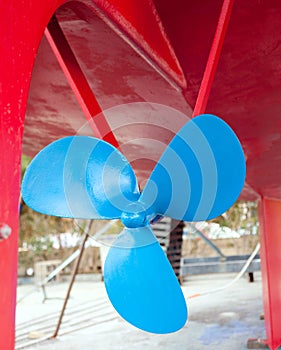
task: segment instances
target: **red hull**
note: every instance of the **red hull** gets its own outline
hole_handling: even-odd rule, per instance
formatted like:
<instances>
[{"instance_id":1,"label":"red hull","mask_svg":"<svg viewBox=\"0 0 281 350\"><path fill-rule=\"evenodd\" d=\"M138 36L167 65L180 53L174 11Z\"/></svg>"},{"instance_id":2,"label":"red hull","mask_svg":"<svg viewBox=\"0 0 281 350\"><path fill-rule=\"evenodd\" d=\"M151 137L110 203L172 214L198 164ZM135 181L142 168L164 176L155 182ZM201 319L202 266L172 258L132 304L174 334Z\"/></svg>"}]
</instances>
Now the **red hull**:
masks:
<instances>
[{"instance_id":1,"label":"red hull","mask_svg":"<svg viewBox=\"0 0 281 350\"><path fill-rule=\"evenodd\" d=\"M21 154L23 125L25 120L24 153L32 155L55 138L79 132L101 136L120 146L134 167L141 183L147 177L163 149L176 130L192 115L223 1L191 1L178 0L173 2L160 0L87 0L79 2L31 1L11 2L7 0L1 4L0 18L1 38L0 90L1 136L0 143L1 165L0 194L0 224L9 226L12 231L10 237L0 242L0 349L12 350L14 346L14 321L16 278L20 158ZM260 215L262 226L264 293L265 313L268 342L273 350L280 343L281 331L278 327L279 317L276 311L281 305L281 295L274 280L280 277L280 253L274 250L278 242L278 235L281 194L281 126L280 110L281 90L280 39L281 5L279 1L248 1L236 0L234 5L222 52L206 110L223 118L233 127L241 141L247 158L247 179L242 198L248 200L270 199L262 200ZM43 35L48 22L59 6L64 4L56 14L67 41L57 30L46 32L52 49ZM147 139L160 140L159 147L148 147ZM85 125L86 117L89 121L93 116L92 126ZM84 72L84 77L79 67L78 61ZM68 40L70 51L65 48Z\"/></svg>"}]
</instances>

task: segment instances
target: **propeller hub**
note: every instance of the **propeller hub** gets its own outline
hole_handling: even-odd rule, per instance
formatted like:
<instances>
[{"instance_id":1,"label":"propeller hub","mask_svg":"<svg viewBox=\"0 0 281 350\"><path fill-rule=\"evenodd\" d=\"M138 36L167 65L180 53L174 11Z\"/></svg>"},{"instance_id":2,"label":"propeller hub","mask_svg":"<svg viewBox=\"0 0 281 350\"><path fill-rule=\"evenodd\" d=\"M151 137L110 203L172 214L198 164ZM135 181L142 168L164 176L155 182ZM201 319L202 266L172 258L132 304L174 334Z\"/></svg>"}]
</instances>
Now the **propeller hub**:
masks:
<instances>
[{"instance_id":1,"label":"propeller hub","mask_svg":"<svg viewBox=\"0 0 281 350\"><path fill-rule=\"evenodd\" d=\"M126 209L126 210L122 212L121 216L121 220L125 227L132 228L136 228L146 226L147 222L147 214L145 208L138 202L134 202L136 203L131 203Z\"/></svg>"}]
</instances>

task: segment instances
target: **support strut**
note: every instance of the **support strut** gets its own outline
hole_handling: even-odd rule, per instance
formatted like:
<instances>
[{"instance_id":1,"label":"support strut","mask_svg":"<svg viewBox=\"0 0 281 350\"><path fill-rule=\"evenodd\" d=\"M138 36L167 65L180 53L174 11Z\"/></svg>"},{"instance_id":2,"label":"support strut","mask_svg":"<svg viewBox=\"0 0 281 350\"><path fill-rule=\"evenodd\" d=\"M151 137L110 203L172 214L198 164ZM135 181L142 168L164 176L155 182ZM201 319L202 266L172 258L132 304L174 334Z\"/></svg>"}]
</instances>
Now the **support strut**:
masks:
<instances>
[{"instance_id":1,"label":"support strut","mask_svg":"<svg viewBox=\"0 0 281 350\"><path fill-rule=\"evenodd\" d=\"M93 131L95 136L108 142L117 148L119 147L118 143L113 133L91 88L66 38L58 22L57 18L53 16L45 31L45 35L71 88Z\"/></svg>"},{"instance_id":2,"label":"support strut","mask_svg":"<svg viewBox=\"0 0 281 350\"><path fill-rule=\"evenodd\" d=\"M281 201L264 198L262 198L259 208L260 236L261 244L261 265L263 284L264 318L267 338L266 342L271 350L276 350L281 344L281 325L280 321L281 299L281 256L280 252L281 242Z\"/></svg>"}]
</instances>

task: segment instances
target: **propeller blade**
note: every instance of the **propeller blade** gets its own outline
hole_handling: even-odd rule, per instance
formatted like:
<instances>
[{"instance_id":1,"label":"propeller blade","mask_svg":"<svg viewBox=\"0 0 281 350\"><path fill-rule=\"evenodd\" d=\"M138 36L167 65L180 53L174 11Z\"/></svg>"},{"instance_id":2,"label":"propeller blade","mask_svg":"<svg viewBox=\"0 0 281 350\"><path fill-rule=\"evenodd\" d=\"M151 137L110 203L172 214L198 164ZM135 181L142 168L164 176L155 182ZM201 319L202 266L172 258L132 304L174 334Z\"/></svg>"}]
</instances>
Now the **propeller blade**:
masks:
<instances>
[{"instance_id":1,"label":"propeller blade","mask_svg":"<svg viewBox=\"0 0 281 350\"><path fill-rule=\"evenodd\" d=\"M125 228L109 250L105 263L104 270L104 280L106 289L110 300L117 311L124 319L133 325L141 329L149 332L161 334L174 332L183 327L187 319L187 309L184 297L179 284L170 264L152 231L150 227L146 226L139 228Z\"/></svg>"},{"instance_id":2,"label":"propeller blade","mask_svg":"<svg viewBox=\"0 0 281 350\"><path fill-rule=\"evenodd\" d=\"M44 214L65 217L91 219L108 219L119 218L123 207L139 198L139 194L135 175L130 165L126 159L116 148L104 141L92 137L82 136L71 136L53 142L37 154L26 171L22 185L22 195L25 203L33 209Z\"/></svg>"},{"instance_id":3,"label":"propeller blade","mask_svg":"<svg viewBox=\"0 0 281 350\"><path fill-rule=\"evenodd\" d=\"M243 150L237 137L230 127L222 120L215 116L206 114L196 117L183 126L169 144L152 173L140 197L140 202L147 208L147 212L151 217L156 214L166 215L179 220L190 221L196 221L207 220L218 216L227 210L237 199L244 185L246 170Z\"/></svg>"}]
</instances>

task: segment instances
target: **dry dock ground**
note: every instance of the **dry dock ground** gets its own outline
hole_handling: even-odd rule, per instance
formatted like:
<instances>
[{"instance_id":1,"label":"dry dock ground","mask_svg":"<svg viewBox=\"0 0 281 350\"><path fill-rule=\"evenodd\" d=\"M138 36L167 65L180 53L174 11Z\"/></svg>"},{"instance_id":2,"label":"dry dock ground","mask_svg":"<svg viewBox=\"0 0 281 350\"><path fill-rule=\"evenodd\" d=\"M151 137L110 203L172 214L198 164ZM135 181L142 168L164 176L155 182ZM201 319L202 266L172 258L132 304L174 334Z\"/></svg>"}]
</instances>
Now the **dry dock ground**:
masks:
<instances>
[{"instance_id":1,"label":"dry dock ground","mask_svg":"<svg viewBox=\"0 0 281 350\"><path fill-rule=\"evenodd\" d=\"M119 317L113 309L107 298L103 283L95 276L89 276L85 279L78 278L75 283L59 335L57 339L48 339L53 333L68 285L67 282L51 284L47 286L47 293L48 299L42 304L43 293L40 289L34 291L34 285L28 284L18 285L18 299L27 296L17 305L17 350L25 348L32 350L113 350L182 350L186 349L195 350L238 350L247 349L247 339L252 338L265 338L264 322L259 319L263 310L262 306L261 273L255 272L255 283L249 283L246 275L229 288L218 292L188 300L189 314L189 320L183 329L176 333L167 335L154 335L139 330L131 326ZM190 276L184 283L182 288L186 297L199 293L212 290L223 286L230 282L236 274L209 274L211 275Z\"/></svg>"}]
</instances>

